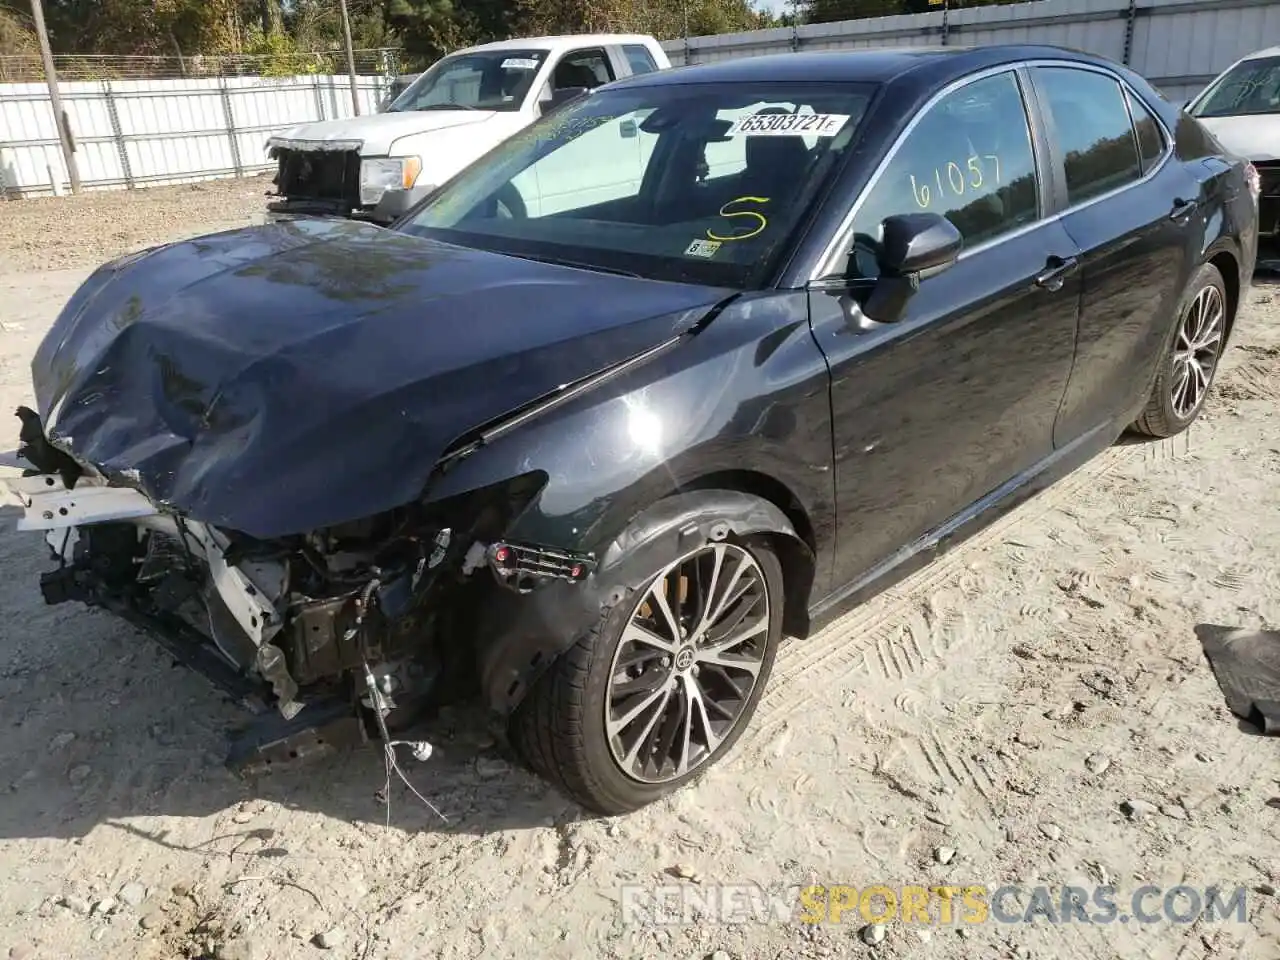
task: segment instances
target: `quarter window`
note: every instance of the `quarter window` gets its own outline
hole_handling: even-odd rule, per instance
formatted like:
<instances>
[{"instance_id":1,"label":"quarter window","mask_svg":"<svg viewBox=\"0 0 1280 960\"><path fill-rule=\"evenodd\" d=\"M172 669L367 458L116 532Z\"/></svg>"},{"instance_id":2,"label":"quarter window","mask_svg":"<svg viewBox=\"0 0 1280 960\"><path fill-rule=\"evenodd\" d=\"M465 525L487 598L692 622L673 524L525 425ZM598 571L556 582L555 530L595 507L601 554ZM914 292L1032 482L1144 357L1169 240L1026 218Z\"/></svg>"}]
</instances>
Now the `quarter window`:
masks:
<instances>
[{"instance_id":1,"label":"quarter window","mask_svg":"<svg viewBox=\"0 0 1280 960\"><path fill-rule=\"evenodd\" d=\"M854 220L856 267L863 276L875 276L874 251L879 244L882 220L893 215L933 211L946 217L959 229L968 248L1036 220L1039 214L1034 155L1025 107L1017 79L1010 71L968 83L935 103L903 140L871 191L865 197Z\"/></svg>"},{"instance_id":2,"label":"quarter window","mask_svg":"<svg viewBox=\"0 0 1280 960\"><path fill-rule=\"evenodd\" d=\"M1165 146L1164 136L1159 125L1154 116L1138 98L1129 93L1128 98L1137 138L1143 174L1147 173L1154 168L1164 154Z\"/></svg>"},{"instance_id":3,"label":"quarter window","mask_svg":"<svg viewBox=\"0 0 1280 960\"><path fill-rule=\"evenodd\" d=\"M1140 179L1142 174L1134 133L1120 83L1104 74L1072 68L1044 67L1035 69L1038 84L1044 93L1056 132L1056 138L1064 157L1068 202L1075 205Z\"/></svg>"},{"instance_id":4,"label":"quarter window","mask_svg":"<svg viewBox=\"0 0 1280 960\"><path fill-rule=\"evenodd\" d=\"M657 71L658 67L653 57L647 48L642 45L623 45L622 49L630 67L632 74L637 75Z\"/></svg>"}]
</instances>

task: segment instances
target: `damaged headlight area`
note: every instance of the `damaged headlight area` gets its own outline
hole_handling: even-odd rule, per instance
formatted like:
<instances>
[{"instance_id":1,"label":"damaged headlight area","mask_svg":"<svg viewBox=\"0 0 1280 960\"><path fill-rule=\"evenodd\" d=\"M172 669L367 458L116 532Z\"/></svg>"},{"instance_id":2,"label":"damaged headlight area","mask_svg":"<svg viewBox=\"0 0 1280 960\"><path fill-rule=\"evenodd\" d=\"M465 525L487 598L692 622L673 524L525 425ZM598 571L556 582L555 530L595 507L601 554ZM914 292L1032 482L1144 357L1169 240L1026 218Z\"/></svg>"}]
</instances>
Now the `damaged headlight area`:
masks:
<instances>
[{"instance_id":1,"label":"damaged headlight area","mask_svg":"<svg viewBox=\"0 0 1280 960\"><path fill-rule=\"evenodd\" d=\"M374 517L273 540L260 540L185 516L153 502L124 477L109 477L49 442L26 409L21 455L35 466L24 477L4 481L25 508L18 529L42 530L58 567L41 575L41 589L48 604L76 601L111 610L152 634L172 653L210 678L262 716L233 746L230 763L238 767L286 760L362 739L413 720L444 691L453 696L469 669L471 615L497 590L528 593L554 581L584 581L594 568L594 557L536 545L508 542L503 535L546 483L546 474L537 471L436 503L414 503Z\"/></svg>"}]
</instances>

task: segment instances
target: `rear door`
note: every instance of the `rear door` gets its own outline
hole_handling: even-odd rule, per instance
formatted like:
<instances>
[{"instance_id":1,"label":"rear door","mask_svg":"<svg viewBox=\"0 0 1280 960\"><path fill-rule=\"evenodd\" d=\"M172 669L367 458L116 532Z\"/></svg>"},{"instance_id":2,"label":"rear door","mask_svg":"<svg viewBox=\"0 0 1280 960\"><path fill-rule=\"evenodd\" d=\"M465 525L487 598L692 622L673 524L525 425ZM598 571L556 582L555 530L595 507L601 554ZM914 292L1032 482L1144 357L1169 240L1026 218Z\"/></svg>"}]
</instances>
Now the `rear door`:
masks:
<instances>
[{"instance_id":1,"label":"rear door","mask_svg":"<svg viewBox=\"0 0 1280 960\"><path fill-rule=\"evenodd\" d=\"M1170 134L1141 99L1110 72L1078 64L1037 65L1030 70L1043 110L1059 191L1057 200L1063 226L1080 248L1083 287L1075 365L1054 432L1059 447L1095 427L1136 415L1149 387L1148 376L1173 321L1177 303L1198 252L1196 238L1203 235L1201 185L1172 154Z\"/></svg>"},{"instance_id":2,"label":"rear door","mask_svg":"<svg viewBox=\"0 0 1280 960\"><path fill-rule=\"evenodd\" d=\"M810 290L810 312L814 334L830 365L838 526L835 592L1053 453L1053 426L1072 365L1080 275L1070 267L1078 251L1059 221L1046 216L1049 201L1036 167L1043 146L1025 102L1026 80L1011 68L970 80L933 102L899 141L855 209L849 240L838 249L853 251L847 273L855 279ZM922 280L902 322L881 325L868 320L859 309L876 277L874 251L885 216L932 211L948 217L964 235L966 248L954 265Z\"/></svg>"}]
</instances>

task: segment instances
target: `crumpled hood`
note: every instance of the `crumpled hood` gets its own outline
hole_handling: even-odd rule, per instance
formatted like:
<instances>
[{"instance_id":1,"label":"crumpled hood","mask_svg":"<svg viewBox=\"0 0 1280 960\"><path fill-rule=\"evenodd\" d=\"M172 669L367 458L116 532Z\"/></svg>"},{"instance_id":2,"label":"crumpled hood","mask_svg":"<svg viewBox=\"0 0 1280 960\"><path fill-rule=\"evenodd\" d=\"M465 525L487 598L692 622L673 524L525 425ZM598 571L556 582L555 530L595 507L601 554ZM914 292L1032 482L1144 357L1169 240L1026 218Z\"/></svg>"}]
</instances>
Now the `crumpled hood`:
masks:
<instances>
[{"instance_id":1,"label":"crumpled hood","mask_svg":"<svg viewBox=\"0 0 1280 960\"><path fill-rule=\"evenodd\" d=\"M483 122L495 116L493 111L469 110L460 109L443 111L410 111L375 114L349 118L303 123L275 136L280 139L310 142L333 142L355 140L362 141L361 156L385 156L397 139L413 135Z\"/></svg>"},{"instance_id":2,"label":"crumpled hood","mask_svg":"<svg viewBox=\"0 0 1280 960\"><path fill-rule=\"evenodd\" d=\"M459 248L353 221L296 220L228 232L168 246L103 267L75 294L37 351L32 368L38 407L50 436L93 465L198 520L268 539L378 514L417 499L443 449L467 432L583 377L638 354L690 328L729 291L590 272Z\"/></svg>"},{"instance_id":3,"label":"crumpled hood","mask_svg":"<svg viewBox=\"0 0 1280 960\"><path fill-rule=\"evenodd\" d=\"M1238 116L1197 118L1229 152L1251 161L1272 161L1280 158L1280 116L1272 115Z\"/></svg>"}]
</instances>

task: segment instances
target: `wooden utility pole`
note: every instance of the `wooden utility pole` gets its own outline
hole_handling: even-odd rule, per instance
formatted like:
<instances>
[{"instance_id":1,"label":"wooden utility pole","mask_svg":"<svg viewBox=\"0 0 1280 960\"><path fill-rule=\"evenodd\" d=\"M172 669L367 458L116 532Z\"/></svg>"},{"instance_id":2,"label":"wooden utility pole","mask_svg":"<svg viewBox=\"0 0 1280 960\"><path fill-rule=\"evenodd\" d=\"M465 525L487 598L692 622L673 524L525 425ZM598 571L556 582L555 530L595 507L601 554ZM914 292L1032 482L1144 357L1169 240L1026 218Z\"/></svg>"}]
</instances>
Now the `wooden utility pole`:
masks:
<instances>
[{"instance_id":1,"label":"wooden utility pole","mask_svg":"<svg viewBox=\"0 0 1280 960\"><path fill-rule=\"evenodd\" d=\"M62 152L69 176L72 192L78 194L81 188L80 179L74 146L63 107L58 87L58 83L43 13L42 0L31 0L33 18L40 47L56 127L58 131Z\"/></svg>"},{"instance_id":2,"label":"wooden utility pole","mask_svg":"<svg viewBox=\"0 0 1280 960\"><path fill-rule=\"evenodd\" d=\"M356 72L355 68L353 46L348 11L347 0L339 0L340 4L343 35L354 115L360 116L360 109Z\"/></svg>"}]
</instances>

